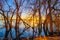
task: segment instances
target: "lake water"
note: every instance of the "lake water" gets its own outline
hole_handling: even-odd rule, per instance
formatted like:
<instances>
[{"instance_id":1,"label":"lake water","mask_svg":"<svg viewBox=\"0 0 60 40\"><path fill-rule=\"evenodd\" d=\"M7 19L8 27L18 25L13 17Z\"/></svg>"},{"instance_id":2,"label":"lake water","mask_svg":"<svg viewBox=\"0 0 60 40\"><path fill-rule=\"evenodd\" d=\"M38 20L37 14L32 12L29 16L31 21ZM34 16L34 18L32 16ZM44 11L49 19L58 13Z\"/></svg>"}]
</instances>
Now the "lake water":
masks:
<instances>
[{"instance_id":1,"label":"lake water","mask_svg":"<svg viewBox=\"0 0 60 40\"><path fill-rule=\"evenodd\" d=\"M4 21L2 20L0 20L0 38L3 38L5 35L5 31L7 30L3 27L4 25ZM33 36L33 31L32 28L30 28L26 30L20 37L26 37ZM19 31L22 33L24 29L25 26L24 26L22 22L19 27ZM14 26L12 29L12 37L15 38L16 37L15 32ZM43 30L42 28L41 36L44 36L45 35ZM38 32L37 32L35 33L34 34L36 36L38 36ZM10 34L9 33L8 38L10 38ZM35 30L38 31L36 26ZM14 22L13 20L13 26L14 24L15 20Z\"/></svg>"}]
</instances>

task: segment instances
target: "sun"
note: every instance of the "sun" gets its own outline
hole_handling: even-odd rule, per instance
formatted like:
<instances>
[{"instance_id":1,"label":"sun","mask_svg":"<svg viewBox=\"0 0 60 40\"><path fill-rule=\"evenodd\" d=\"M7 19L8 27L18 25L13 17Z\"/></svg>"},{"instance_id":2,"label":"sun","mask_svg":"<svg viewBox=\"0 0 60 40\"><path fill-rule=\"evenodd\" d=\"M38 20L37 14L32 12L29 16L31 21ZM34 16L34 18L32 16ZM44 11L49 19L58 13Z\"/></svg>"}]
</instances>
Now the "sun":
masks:
<instances>
[{"instance_id":1,"label":"sun","mask_svg":"<svg viewBox=\"0 0 60 40\"><path fill-rule=\"evenodd\" d=\"M30 15L22 19L32 27L36 27L38 25L38 20L40 20L38 19L38 16L34 16L34 18L33 17L32 15ZM34 19L34 20L33 20Z\"/></svg>"},{"instance_id":2,"label":"sun","mask_svg":"<svg viewBox=\"0 0 60 40\"><path fill-rule=\"evenodd\" d=\"M41 20L43 24L44 22L46 18L45 18L46 17L42 16Z\"/></svg>"},{"instance_id":3,"label":"sun","mask_svg":"<svg viewBox=\"0 0 60 40\"><path fill-rule=\"evenodd\" d=\"M28 23L31 27L37 27L39 23L39 16L35 15L34 18L33 17L32 15L28 15L27 17L24 17L22 18L26 23ZM45 17L44 16L41 17L41 22L44 23L45 20ZM34 19L34 20L33 20Z\"/></svg>"}]
</instances>

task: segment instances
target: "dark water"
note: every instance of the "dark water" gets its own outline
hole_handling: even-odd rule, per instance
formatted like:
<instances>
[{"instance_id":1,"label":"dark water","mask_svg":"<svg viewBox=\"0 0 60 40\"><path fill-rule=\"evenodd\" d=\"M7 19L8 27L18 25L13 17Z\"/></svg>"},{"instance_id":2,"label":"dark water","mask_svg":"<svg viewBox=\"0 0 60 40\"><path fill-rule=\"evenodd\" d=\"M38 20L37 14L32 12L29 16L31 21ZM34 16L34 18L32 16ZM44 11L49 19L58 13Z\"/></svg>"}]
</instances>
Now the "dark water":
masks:
<instances>
[{"instance_id":1,"label":"dark water","mask_svg":"<svg viewBox=\"0 0 60 40\"><path fill-rule=\"evenodd\" d=\"M2 20L0 20L0 38L4 38L6 29L2 26L4 26L4 21ZM31 29L33 28L30 28L26 30L20 37L28 37L33 35L33 30ZM25 26L24 26L22 22L19 27L19 31L22 33L24 29ZM15 38L16 37L15 32L15 30L13 26L12 31L11 34L12 32L12 37ZM41 36L44 36L45 35L43 30L42 28ZM38 37L38 32L36 33L34 33L36 37L37 35ZM10 38L10 34L9 32L8 38ZM15 21L13 21L13 25L14 25ZM35 31L37 28L36 26ZM38 31L38 30L37 29L37 31Z\"/></svg>"}]
</instances>

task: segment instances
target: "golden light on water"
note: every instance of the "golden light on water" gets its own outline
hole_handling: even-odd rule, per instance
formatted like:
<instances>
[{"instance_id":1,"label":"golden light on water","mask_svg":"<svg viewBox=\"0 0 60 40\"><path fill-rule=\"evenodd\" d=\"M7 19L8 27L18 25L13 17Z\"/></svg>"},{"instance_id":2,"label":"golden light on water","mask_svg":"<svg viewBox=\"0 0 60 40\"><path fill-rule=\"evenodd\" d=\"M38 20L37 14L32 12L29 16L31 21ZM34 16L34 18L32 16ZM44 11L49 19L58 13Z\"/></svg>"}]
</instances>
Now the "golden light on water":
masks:
<instances>
[{"instance_id":1,"label":"golden light on water","mask_svg":"<svg viewBox=\"0 0 60 40\"><path fill-rule=\"evenodd\" d=\"M25 14L20 17L23 19L25 22L27 22L29 25L33 27L33 24L35 28L38 24L39 23L39 16L35 15L34 18L33 17L32 15L25 15ZM45 21L45 17L43 16L41 17L42 24ZM16 15L13 16L13 20L16 19ZM34 20L33 20L34 19Z\"/></svg>"},{"instance_id":2,"label":"golden light on water","mask_svg":"<svg viewBox=\"0 0 60 40\"><path fill-rule=\"evenodd\" d=\"M37 16L35 15L34 18L33 17L32 15L30 15L26 17L23 17L22 19L29 24L30 26L33 27L33 26L36 27L38 25L39 22L39 16ZM44 16L42 16L41 21L42 21L42 23L45 21L45 17ZM33 19L34 19L34 20Z\"/></svg>"},{"instance_id":3,"label":"golden light on water","mask_svg":"<svg viewBox=\"0 0 60 40\"><path fill-rule=\"evenodd\" d=\"M33 26L36 27L38 25L38 16L34 16L34 18L33 18L33 16L31 15L24 18L23 18L24 21L27 22L32 28ZM34 19L34 20L33 20Z\"/></svg>"}]
</instances>

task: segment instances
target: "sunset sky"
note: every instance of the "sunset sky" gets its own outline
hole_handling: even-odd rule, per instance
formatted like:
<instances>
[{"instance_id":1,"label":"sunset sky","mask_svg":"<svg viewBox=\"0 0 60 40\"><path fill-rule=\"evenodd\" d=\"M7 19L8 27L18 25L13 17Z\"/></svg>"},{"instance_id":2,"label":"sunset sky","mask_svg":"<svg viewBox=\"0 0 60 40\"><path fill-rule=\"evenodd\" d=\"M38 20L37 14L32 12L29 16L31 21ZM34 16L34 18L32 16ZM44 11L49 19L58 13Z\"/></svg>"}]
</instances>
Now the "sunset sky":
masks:
<instances>
[{"instance_id":1,"label":"sunset sky","mask_svg":"<svg viewBox=\"0 0 60 40\"><path fill-rule=\"evenodd\" d=\"M29 5L26 0L20 8L20 11L22 11L22 17L25 17L28 13L29 15L29 11L30 13L34 7L33 5ZM8 12L9 9L8 5L9 5L10 6L11 6L12 11L16 8L14 4L14 0L8 0L6 4L6 2L3 3L5 3L4 6L4 10L7 10ZM45 12L46 11L42 12L44 7L42 5L41 12L43 16L45 13ZM31 7L32 9L27 8L27 7ZM34 2L32 0L29 1ZM7 4L8 2L8 4L7 6Z\"/></svg>"}]
</instances>

